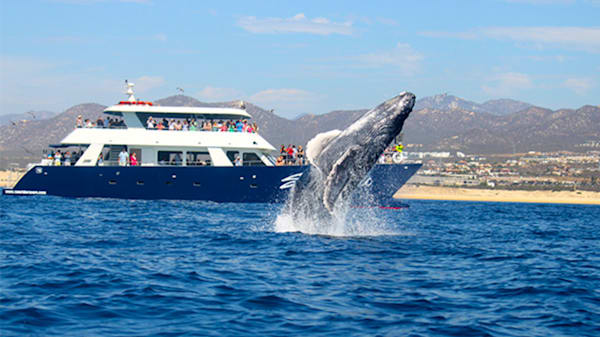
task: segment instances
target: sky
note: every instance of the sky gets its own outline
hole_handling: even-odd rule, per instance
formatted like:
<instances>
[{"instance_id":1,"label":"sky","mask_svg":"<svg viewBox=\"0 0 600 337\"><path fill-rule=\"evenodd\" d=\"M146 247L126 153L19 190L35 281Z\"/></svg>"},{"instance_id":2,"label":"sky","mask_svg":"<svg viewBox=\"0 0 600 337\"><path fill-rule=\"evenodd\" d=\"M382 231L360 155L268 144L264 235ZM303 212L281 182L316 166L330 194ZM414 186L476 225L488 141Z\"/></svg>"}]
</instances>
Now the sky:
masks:
<instances>
[{"instance_id":1,"label":"sky","mask_svg":"<svg viewBox=\"0 0 600 337\"><path fill-rule=\"evenodd\" d=\"M217 102L243 99L288 118L308 113L321 114L334 110L370 108L403 91L410 91L421 97L446 93L477 102L500 98L512 98L552 109L577 108L585 104L600 105L600 0L363 1L243 1L75 0L16 1L0 0L0 114L19 113L34 110L64 111L74 105L89 102L111 105L125 98L124 79L134 82L137 97L144 100L154 100L177 94L180 87L187 95L206 102Z\"/></svg>"}]
</instances>

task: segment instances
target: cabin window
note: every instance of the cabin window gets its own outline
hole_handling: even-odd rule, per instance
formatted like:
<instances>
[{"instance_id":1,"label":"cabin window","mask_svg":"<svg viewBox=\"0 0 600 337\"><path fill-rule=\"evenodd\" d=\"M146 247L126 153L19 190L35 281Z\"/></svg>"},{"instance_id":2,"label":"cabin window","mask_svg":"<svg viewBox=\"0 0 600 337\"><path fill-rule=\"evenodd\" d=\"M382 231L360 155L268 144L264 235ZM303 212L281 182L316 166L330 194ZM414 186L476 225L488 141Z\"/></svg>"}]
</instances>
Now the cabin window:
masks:
<instances>
[{"instance_id":1,"label":"cabin window","mask_svg":"<svg viewBox=\"0 0 600 337\"><path fill-rule=\"evenodd\" d=\"M189 166L211 166L211 158L208 152L187 152L186 155L186 165Z\"/></svg>"},{"instance_id":2,"label":"cabin window","mask_svg":"<svg viewBox=\"0 0 600 337\"><path fill-rule=\"evenodd\" d=\"M236 158L240 158L239 159L241 162L241 158L239 156L239 151L227 151L226 155L234 166L239 166L237 165L236 164Z\"/></svg>"},{"instance_id":3,"label":"cabin window","mask_svg":"<svg viewBox=\"0 0 600 337\"><path fill-rule=\"evenodd\" d=\"M236 156L239 156L239 151L227 151L226 155L233 164L234 161Z\"/></svg>"},{"instance_id":4,"label":"cabin window","mask_svg":"<svg viewBox=\"0 0 600 337\"><path fill-rule=\"evenodd\" d=\"M118 166L118 157L120 152L124 149L127 151L127 147L123 145L104 145L103 149L101 153L101 156L99 155L97 163L98 166Z\"/></svg>"},{"instance_id":5,"label":"cabin window","mask_svg":"<svg viewBox=\"0 0 600 337\"><path fill-rule=\"evenodd\" d=\"M266 166L260 158L256 153L249 152L247 153L243 153L243 166Z\"/></svg>"},{"instance_id":6,"label":"cabin window","mask_svg":"<svg viewBox=\"0 0 600 337\"><path fill-rule=\"evenodd\" d=\"M163 165L182 166L183 164L183 152L179 151L158 151L158 157L157 155L159 165Z\"/></svg>"}]
</instances>

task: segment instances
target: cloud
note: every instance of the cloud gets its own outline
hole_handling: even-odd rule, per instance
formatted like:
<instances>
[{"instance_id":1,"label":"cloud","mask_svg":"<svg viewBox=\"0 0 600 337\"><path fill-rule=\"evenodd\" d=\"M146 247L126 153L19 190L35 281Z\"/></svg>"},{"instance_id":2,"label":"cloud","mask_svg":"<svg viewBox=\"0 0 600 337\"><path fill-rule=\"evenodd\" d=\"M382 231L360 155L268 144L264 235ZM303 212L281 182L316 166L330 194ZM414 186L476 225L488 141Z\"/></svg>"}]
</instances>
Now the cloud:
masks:
<instances>
[{"instance_id":1,"label":"cloud","mask_svg":"<svg viewBox=\"0 0 600 337\"><path fill-rule=\"evenodd\" d=\"M428 37L439 38L453 38L467 40L472 40L480 38L481 34L477 32L455 32L435 31L425 31L417 33L422 36Z\"/></svg>"},{"instance_id":2,"label":"cloud","mask_svg":"<svg viewBox=\"0 0 600 337\"><path fill-rule=\"evenodd\" d=\"M363 64L370 67L391 67L399 70L402 74L407 75L413 74L419 70L421 61L423 60L423 56L412 48L409 44L398 43L394 49L390 51L385 51L360 55L355 58Z\"/></svg>"},{"instance_id":3,"label":"cloud","mask_svg":"<svg viewBox=\"0 0 600 337\"><path fill-rule=\"evenodd\" d=\"M162 86L165 81L163 77L157 76L141 76L134 80L135 85L135 92L143 93Z\"/></svg>"},{"instance_id":4,"label":"cloud","mask_svg":"<svg viewBox=\"0 0 600 337\"><path fill-rule=\"evenodd\" d=\"M166 42L167 40L168 39L166 34L164 33L159 33L154 35L154 39L155 39L162 42Z\"/></svg>"},{"instance_id":5,"label":"cloud","mask_svg":"<svg viewBox=\"0 0 600 337\"><path fill-rule=\"evenodd\" d=\"M255 33L279 34L284 33L304 33L320 35L328 35L332 34L351 35L353 31L351 22L345 22L341 23L331 22L328 18L319 17L312 19L308 19L302 12L290 18L264 18L262 19L251 16L243 17L238 20L238 25L248 32Z\"/></svg>"},{"instance_id":6,"label":"cloud","mask_svg":"<svg viewBox=\"0 0 600 337\"><path fill-rule=\"evenodd\" d=\"M242 92L236 89L230 88L222 88L207 86L197 93L197 96L201 99L207 101L224 101L238 99L244 96Z\"/></svg>"},{"instance_id":7,"label":"cloud","mask_svg":"<svg viewBox=\"0 0 600 337\"><path fill-rule=\"evenodd\" d=\"M317 95L311 92L299 89L294 89L284 88L282 89L270 89L264 90L254 94L249 97L250 101L255 102L258 104L269 104L285 102L294 103L313 100L317 99Z\"/></svg>"},{"instance_id":8,"label":"cloud","mask_svg":"<svg viewBox=\"0 0 600 337\"><path fill-rule=\"evenodd\" d=\"M593 86L594 88L594 81L588 78L569 78L563 82L563 86L571 90L577 94L580 95L585 95Z\"/></svg>"},{"instance_id":9,"label":"cloud","mask_svg":"<svg viewBox=\"0 0 600 337\"><path fill-rule=\"evenodd\" d=\"M275 109L276 113L277 114L284 117L292 118L304 113L313 113L321 108L324 96L322 95L300 89L290 88L282 88L280 89L267 89L256 93L248 97L248 101L256 104L266 109Z\"/></svg>"},{"instance_id":10,"label":"cloud","mask_svg":"<svg viewBox=\"0 0 600 337\"><path fill-rule=\"evenodd\" d=\"M83 102L113 102L123 91L123 81L103 78L106 72L97 70L75 71L70 72L65 70L70 68L71 64L65 60L58 61L2 55L0 59L0 73L3 79L0 83L0 114L40 109L60 111L67 107Z\"/></svg>"},{"instance_id":11,"label":"cloud","mask_svg":"<svg viewBox=\"0 0 600 337\"><path fill-rule=\"evenodd\" d=\"M540 26L538 27L489 27L467 32L422 32L418 34L423 36L443 38L474 39L495 39L531 43L541 47L546 46L564 48L572 48L596 53L600 53L600 27L572 27Z\"/></svg>"},{"instance_id":12,"label":"cloud","mask_svg":"<svg viewBox=\"0 0 600 337\"><path fill-rule=\"evenodd\" d=\"M565 62L569 57L562 55L549 55L545 56L537 55L533 55L529 56L526 56L526 58L537 62L553 61L561 63Z\"/></svg>"},{"instance_id":13,"label":"cloud","mask_svg":"<svg viewBox=\"0 0 600 337\"><path fill-rule=\"evenodd\" d=\"M484 84L482 87L483 92L495 97L505 96L509 96L521 90L529 89L533 88L533 83L529 75L515 72L508 72L495 75L488 80L488 84Z\"/></svg>"}]
</instances>

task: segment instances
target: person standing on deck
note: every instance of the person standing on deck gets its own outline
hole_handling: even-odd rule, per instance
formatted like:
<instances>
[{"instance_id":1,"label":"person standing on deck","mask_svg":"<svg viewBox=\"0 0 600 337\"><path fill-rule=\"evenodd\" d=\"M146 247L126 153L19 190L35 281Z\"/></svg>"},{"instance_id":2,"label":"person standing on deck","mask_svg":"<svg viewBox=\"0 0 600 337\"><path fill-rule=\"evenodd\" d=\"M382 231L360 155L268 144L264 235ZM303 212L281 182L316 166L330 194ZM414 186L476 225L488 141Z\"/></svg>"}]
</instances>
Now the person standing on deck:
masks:
<instances>
[{"instance_id":1,"label":"person standing on deck","mask_svg":"<svg viewBox=\"0 0 600 337\"><path fill-rule=\"evenodd\" d=\"M130 156L130 166L137 166L138 164L136 154L135 152L132 152Z\"/></svg>"},{"instance_id":2,"label":"person standing on deck","mask_svg":"<svg viewBox=\"0 0 600 337\"><path fill-rule=\"evenodd\" d=\"M119 166L127 166L129 155L125 148L123 148L118 157L119 159Z\"/></svg>"}]
</instances>

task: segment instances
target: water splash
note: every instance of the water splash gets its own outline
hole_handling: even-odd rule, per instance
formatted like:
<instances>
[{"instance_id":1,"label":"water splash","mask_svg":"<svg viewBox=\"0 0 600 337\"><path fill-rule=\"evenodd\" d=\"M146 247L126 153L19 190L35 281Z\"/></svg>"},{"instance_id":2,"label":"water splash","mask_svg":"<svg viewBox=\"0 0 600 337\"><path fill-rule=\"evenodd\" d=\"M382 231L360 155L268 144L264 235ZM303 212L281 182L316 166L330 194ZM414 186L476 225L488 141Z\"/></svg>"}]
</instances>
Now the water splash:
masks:
<instances>
[{"instance_id":1,"label":"water splash","mask_svg":"<svg viewBox=\"0 0 600 337\"><path fill-rule=\"evenodd\" d=\"M277 217L274 223L274 231L279 233L292 232L300 232L305 234L343 237L395 235L412 235L398 230L396 225L386 213L395 211L383 210L376 207L352 207L356 200L362 200L361 204L374 205L374 198L370 193L364 192L346 199L339 199L331 213L317 213L313 210L321 209L313 204L321 201L313 196L322 190L322 179L313 177L312 181L320 181L320 184L302 195L303 198L289 199ZM317 171L311 174L319 174Z\"/></svg>"},{"instance_id":2,"label":"water splash","mask_svg":"<svg viewBox=\"0 0 600 337\"><path fill-rule=\"evenodd\" d=\"M326 219L302 218L295 217L288 212L284 211L278 215L274 223L274 231L279 233L294 232L299 232L311 235L321 235L341 237L380 236L391 235L389 236L408 235L414 235L411 233L402 231L394 227L394 225L386 221L386 217L381 214L387 211L371 208L354 209L350 208L345 214Z\"/></svg>"}]
</instances>

